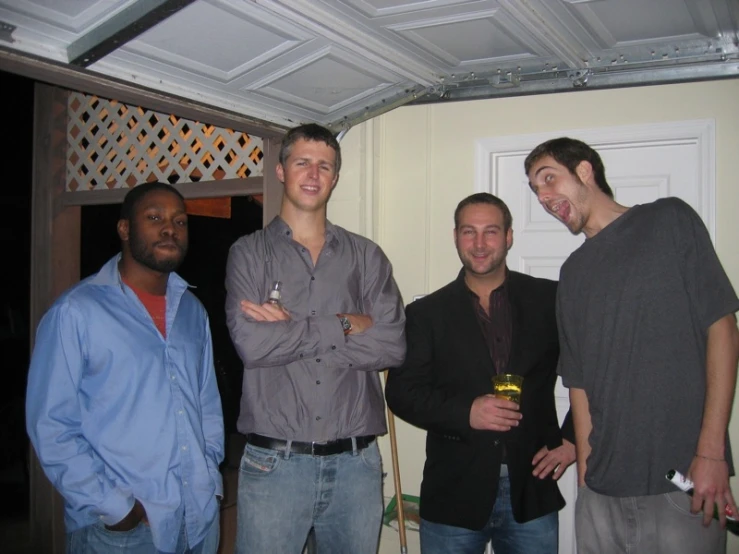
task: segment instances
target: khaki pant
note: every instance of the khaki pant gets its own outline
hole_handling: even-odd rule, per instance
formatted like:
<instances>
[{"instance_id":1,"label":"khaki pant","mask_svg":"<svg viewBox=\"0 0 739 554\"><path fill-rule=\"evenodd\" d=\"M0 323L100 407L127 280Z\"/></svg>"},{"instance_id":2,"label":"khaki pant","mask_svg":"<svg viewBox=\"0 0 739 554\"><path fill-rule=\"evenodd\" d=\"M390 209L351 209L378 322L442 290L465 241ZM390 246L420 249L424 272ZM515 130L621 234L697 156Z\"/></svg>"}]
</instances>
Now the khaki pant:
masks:
<instances>
[{"instance_id":1,"label":"khaki pant","mask_svg":"<svg viewBox=\"0 0 739 554\"><path fill-rule=\"evenodd\" d=\"M690 509L691 498L681 491L658 495L634 497L612 497L599 494L586 487L579 488L575 509L577 554L724 554L726 550L726 531L721 529L718 521L713 520L708 528L702 525L703 513L691 514Z\"/></svg>"}]
</instances>

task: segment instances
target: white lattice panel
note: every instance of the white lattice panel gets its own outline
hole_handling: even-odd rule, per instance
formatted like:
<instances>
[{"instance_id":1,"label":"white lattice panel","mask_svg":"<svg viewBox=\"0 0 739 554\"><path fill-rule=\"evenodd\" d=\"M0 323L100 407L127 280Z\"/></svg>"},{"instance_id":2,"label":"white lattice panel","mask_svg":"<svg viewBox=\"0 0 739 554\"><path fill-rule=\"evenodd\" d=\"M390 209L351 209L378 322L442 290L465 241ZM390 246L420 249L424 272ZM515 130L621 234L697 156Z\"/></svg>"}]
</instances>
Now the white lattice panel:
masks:
<instances>
[{"instance_id":1,"label":"white lattice panel","mask_svg":"<svg viewBox=\"0 0 739 554\"><path fill-rule=\"evenodd\" d=\"M171 184L262 176L263 140L258 137L118 102L80 93L71 93L68 102L68 126L67 191L101 190L132 187L143 182L159 181Z\"/></svg>"}]
</instances>

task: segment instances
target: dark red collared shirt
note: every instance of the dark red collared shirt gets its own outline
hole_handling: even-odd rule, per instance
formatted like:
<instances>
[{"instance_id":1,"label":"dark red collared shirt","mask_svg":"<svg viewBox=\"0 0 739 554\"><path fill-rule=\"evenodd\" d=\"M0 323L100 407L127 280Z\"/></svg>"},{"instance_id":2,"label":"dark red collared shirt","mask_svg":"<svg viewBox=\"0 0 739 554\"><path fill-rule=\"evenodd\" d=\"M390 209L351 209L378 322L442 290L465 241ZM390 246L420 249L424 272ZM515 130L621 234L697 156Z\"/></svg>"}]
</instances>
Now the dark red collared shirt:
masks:
<instances>
[{"instance_id":1,"label":"dark red collared shirt","mask_svg":"<svg viewBox=\"0 0 739 554\"><path fill-rule=\"evenodd\" d=\"M495 369L497 374L513 372L508 368L512 341L512 322L511 307L506 288L506 280L502 285L491 292L489 299L489 314L485 312L479 301L479 297L468 288L476 315L479 323ZM501 464L507 464L507 452L504 445Z\"/></svg>"},{"instance_id":2,"label":"dark red collared shirt","mask_svg":"<svg viewBox=\"0 0 739 554\"><path fill-rule=\"evenodd\" d=\"M489 314L485 312L479 301L479 297L473 292L469 291L478 320L495 369L497 373L515 372L508 367L510 356L512 340L512 323L511 308L506 287L506 281L502 285L491 292L489 299Z\"/></svg>"}]
</instances>

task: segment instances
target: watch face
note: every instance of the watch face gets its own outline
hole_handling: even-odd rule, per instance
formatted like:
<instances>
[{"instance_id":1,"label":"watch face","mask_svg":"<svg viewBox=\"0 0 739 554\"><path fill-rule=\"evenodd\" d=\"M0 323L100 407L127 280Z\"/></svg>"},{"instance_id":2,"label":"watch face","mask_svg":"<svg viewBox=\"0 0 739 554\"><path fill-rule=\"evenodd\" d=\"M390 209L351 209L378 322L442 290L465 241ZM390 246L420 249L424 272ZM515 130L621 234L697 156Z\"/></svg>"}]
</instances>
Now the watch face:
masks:
<instances>
[{"instance_id":1,"label":"watch face","mask_svg":"<svg viewBox=\"0 0 739 554\"><path fill-rule=\"evenodd\" d=\"M345 317L341 317L340 320L343 330L346 332L350 331L352 327L351 322Z\"/></svg>"}]
</instances>

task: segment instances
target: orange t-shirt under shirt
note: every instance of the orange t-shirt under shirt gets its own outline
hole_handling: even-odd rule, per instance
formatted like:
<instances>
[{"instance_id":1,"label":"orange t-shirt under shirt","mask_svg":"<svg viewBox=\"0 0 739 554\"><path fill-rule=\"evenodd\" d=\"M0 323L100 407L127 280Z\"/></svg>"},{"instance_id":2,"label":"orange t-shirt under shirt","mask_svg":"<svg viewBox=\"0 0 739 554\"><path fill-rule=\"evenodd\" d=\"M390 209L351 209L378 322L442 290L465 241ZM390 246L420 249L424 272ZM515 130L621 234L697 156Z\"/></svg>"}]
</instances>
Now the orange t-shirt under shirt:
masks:
<instances>
[{"instance_id":1,"label":"orange t-shirt under shirt","mask_svg":"<svg viewBox=\"0 0 739 554\"><path fill-rule=\"evenodd\" d=\"M122 279L125 284L133 290L144 305L162 336L166 338L166 295L155 295L134 287L126 280Z\"/></svg>"}]
</instances>

